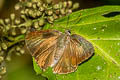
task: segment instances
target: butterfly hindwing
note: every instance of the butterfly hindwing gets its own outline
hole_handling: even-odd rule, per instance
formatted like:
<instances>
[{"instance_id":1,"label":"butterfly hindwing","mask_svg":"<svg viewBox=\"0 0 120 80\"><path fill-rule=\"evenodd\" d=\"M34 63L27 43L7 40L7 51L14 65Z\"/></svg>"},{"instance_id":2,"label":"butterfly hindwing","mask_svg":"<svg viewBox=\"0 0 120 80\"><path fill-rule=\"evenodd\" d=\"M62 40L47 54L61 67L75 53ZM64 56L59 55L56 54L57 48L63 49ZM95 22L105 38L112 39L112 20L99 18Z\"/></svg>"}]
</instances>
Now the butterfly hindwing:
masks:
<instances>
[{"instance_id":1,"label":"butterfly hindwing","mask_svg":"<svg viewBox=\"0 0 120 80\"><path fill-rule=\"evenodd\" d=\"M54 57L55 51L55 47L57 46L53 45L55 46L52 46L47 50L36 58L36 60L38 64L40 67L40 68L45 69L46 69L46 68L51 66L51 64L53 64Z\"/></svg>"}]
</instances>

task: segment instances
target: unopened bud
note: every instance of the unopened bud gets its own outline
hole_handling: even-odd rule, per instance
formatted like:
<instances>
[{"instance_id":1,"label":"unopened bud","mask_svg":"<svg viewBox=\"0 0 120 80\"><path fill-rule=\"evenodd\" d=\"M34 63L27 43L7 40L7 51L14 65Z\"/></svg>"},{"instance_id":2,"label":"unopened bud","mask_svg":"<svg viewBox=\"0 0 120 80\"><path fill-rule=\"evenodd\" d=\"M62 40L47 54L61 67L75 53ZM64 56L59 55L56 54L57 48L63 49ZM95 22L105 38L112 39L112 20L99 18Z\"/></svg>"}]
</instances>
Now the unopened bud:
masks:
<instances>
[{"instance_id":1,"label":"unopened bud","mask_svg":"<svg viewBox=\"0 0 120 80\"><path fill-rule=\"evenodd\" d=\"M13 12L10 16L12 21L13 20L15 19L15 14Z\"/></svg>"},{"instance_id":2,"label":"unopened bud","mask_svg":"<svg viewBox=\"0 0 120 80\"><path fill-rule=\"evenodd\" d=\"M73 3L73 9L72 7L73 10L79 8L79 3L75 3L74 5Z\"/></svg>"}]
</instances>

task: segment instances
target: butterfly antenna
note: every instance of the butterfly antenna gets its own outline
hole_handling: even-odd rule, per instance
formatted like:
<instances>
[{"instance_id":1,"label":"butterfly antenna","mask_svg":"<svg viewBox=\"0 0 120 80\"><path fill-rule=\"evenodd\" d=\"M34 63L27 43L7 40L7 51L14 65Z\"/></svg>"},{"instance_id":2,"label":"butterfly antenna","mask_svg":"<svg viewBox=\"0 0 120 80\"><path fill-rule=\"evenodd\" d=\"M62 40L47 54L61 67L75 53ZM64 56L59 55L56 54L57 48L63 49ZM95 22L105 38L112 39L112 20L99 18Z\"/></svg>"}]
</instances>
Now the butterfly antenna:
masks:
<instances>
[{"instance_id":1,"label":"butterfly antenna","mask_svg":"<svg viewBox=\"0 0 120 80\"><path fill-rule=\"evenodd\" d=\"M73 24L75 25L81 21L81 14L82 16L81 12L75 20L74 20ZM73 27L72 26L68 27L70 28L71 31ZM81 27L79 31L83 28Z\"/></svg>"},{"instance_id":2,"label":"butterfly antenna","mask_svg":"<svg viewBox=\"0 0 120 80\"><path fill-rule=\"evenodd\" d=\"M65 29L69 31L71 30L69 24L69 20L70 16L68 15L67 19L68 17L66 24ZM68 28L69 28L69 29L68 30Z\"/></svg>"}]
</instances>

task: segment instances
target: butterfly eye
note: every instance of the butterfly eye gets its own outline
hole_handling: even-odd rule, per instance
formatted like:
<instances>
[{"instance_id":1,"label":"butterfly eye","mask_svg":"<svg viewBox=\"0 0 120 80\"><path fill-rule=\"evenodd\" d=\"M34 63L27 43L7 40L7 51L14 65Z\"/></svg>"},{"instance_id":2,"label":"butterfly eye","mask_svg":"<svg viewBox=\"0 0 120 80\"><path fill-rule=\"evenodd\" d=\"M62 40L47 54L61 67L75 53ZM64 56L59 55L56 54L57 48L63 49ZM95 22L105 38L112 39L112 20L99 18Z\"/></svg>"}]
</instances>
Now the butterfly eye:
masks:
<instances>
[{"instance_id":1,"label":"butterfly eye","mask_svg":"<svg viewBox=\"0 0 120 80\"><path fill-rule=\"evenodd\" d=\"M67 30L64 32L70 35L71 33L71 31L69 30Z\"/></svg>"},{"instance_id":2,"label":"butterfly eye","mask_svg":"<svg viewBox=\"0 0 120 80\"><path fill-rule=\"evenodd\" d=\"M68 33L71 34L71 32L72 31L68 30Z\"/></svg>"}]
</instances>

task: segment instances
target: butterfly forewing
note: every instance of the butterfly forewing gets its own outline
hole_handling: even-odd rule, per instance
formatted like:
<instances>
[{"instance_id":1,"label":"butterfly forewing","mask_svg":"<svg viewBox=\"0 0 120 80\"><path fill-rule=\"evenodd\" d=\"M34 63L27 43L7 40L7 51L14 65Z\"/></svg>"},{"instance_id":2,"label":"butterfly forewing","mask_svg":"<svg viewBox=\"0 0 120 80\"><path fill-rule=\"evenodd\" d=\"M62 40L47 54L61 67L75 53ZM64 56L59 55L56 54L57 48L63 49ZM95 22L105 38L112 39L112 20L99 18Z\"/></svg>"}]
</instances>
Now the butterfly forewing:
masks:
<instances>
[{"instance_id":1,"label":"butterfly forewing","mask_svg":"<svg viewBox=\"0 0 120 80\"><path fill-rule=\"evenodd\" d=\"M51 42L54 42L57 37L61 34L61 32L54 30L44 30L46 31L42 30L40 31L36 31L32 32L27 35L25 40L26 44L26 45L30 51L31 54L34 55L39 51L40 52L41 52L47 48L54 43Z\"/></svg>"},{"instance_id":2,"label":"butterfly forewing","mask_svg":"<svg viewBox=\"0 0 120 80\"><path fill-rule=\"evenodd\" d=\"M86 40L82 37L76 34L73 34L72 36L72 40L73 40L78 43L75 45L78 47L82 46L82 47L84 50L83 54L91 56L94 52L94 50L93 46L90 42Z\"/></svg>"},{"instance_id":3,"label":"butterfly forewing","mask_svg":"<svg viewBox=\"0 0 120 80\"><path fill-rule=\"evenodd\" d=\"M34 58L35 56L35 59L40 67L43 69L44 69L51 65L52 63L53 58L54 54L53 54L56 46L55 45L57 41L56 39L60 36L58 35L61 35L61 32L54 30L44 30L46 31L42 30L41 31L37 31L29 33L26 37L26 41L25 39L26 45L28 49L31 53Z\"/></svg>"}]
</instances>

